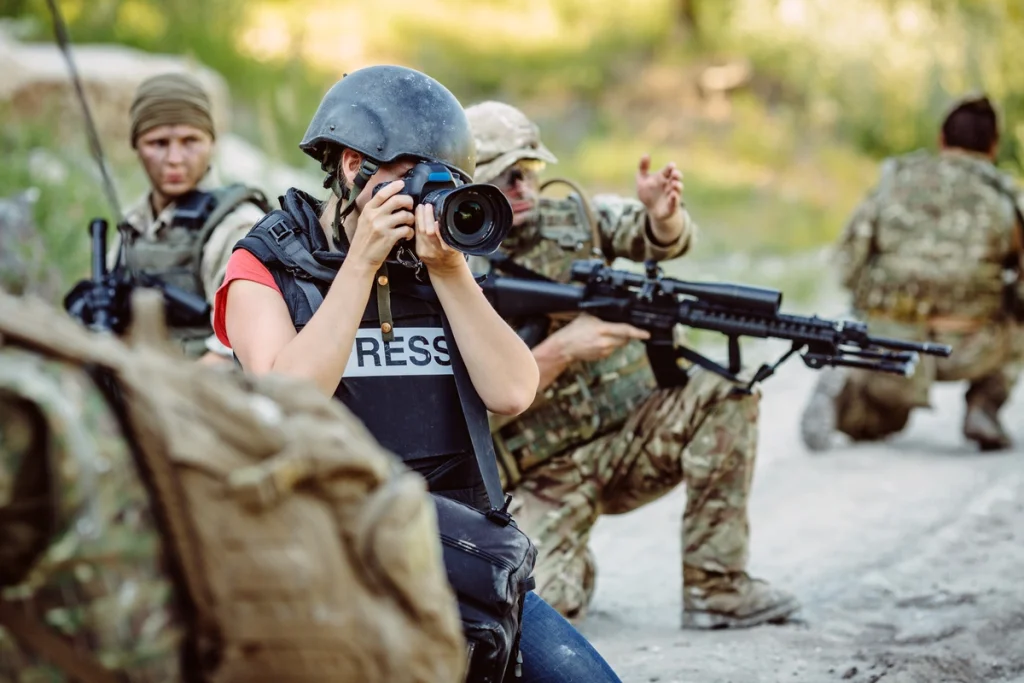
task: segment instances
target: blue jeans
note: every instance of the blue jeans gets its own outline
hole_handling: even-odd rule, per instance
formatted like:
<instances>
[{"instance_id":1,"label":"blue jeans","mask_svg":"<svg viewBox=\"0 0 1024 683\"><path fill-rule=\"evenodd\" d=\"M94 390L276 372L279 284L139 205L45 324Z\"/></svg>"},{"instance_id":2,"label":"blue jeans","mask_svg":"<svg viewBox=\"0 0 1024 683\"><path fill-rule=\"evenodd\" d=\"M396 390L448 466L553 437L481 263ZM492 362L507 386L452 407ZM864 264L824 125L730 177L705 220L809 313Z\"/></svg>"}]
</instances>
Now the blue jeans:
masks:
<instances>
[{"instance_id":1,"label":"blue jeans","mask_svg":"<svg viewBox=\"0 0 1024 683\"><path fill-rule=\"evenodd\" d=\"M619 678L601 656L573 626L534 592L529 592L526 597L520 647L523 659L522 676L517 683L621 683Z\"/></svg>"}]
</instances>

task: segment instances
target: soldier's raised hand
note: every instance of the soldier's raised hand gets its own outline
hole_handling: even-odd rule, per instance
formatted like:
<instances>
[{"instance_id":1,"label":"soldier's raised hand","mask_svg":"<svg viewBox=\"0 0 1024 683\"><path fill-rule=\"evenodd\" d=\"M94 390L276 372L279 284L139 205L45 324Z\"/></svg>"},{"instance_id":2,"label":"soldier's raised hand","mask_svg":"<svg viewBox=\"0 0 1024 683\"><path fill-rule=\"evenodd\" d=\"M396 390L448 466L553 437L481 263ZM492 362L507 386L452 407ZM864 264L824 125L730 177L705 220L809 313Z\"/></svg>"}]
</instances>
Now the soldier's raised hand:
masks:
<instances>
[{"instance_id":1,"label":"soldier's raised hand","mask_svg":"<svg viewBox=\"0 0 1024 683\"><path fill-rule=\"evenodd\" d=\"M645 206L652 220L660 222L668 219L674 215L679 207L681 194L683 189L682 173L672 161L659 171L651 173L651 156L645 154L640 160L636 177L637 197Z\"/></svg>"}]
</instances>

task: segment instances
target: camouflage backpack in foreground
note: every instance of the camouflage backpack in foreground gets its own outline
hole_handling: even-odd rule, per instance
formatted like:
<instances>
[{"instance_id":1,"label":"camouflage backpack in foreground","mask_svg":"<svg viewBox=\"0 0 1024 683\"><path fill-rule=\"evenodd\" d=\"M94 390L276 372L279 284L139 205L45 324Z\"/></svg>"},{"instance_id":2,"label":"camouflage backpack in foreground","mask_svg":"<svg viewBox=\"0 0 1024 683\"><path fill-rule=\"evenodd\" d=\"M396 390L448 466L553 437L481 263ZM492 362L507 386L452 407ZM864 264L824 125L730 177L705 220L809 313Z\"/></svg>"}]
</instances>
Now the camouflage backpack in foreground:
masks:
<instances>
[{"instance_id":1,"label":"camouflage backpack in foreground","mask_svg":"<svg viewBox=\"0 0 1024 683\"><path fill-rule=\"evenodd\" d=\"M146 484L184 608L191 662L199 662L198 670L186 671L186 680L221 682L247 681L350 682L375 681L453 683L461 680L467 663L457 608L441 559L435 509L420 477L404 471L337 402L326 399L310 385L271 377L253 380L234 372L216 372L166 355L157 345L164 342L161 304L155 292L137 292L132 350L114 338L90 334L50 307L0 294L0 342L89 369L122 415L124 431L134 438L138 472ZM69 677L89 681L91 676L63 667Z\"/></svg>"}]
</instances>

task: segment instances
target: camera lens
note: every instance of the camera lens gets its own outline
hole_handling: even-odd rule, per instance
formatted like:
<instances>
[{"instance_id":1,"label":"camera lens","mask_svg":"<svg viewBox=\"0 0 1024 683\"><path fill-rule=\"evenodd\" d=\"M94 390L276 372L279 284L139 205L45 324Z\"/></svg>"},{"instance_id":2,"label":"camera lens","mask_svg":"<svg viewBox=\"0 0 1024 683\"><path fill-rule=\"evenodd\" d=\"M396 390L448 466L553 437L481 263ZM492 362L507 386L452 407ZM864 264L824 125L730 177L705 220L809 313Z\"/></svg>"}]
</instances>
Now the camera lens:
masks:
<instances>
[{"instance_id":1,"label":"camera lens","mask_svg":"<svg viewBox=\"0 0 1024 683\"><path fill-rule=\"evenodd\" d=\"M426 194L421 201L433 205L440 227L442 239L450 246L466 254L485 255L496 250L512 226L512 212L509 203L500 190L492 185L471 184L432 191Z\"/></svg>"},{"instance_id":2,"label":"camera lens","mask_svg":"<svg viewBox=\"0 0 1024 683\"><path fill-rule=\"evenodd\" d=\"M468 200L461 202L455 206L452 215L452 219L453 227L459 232L465 235L471 235L477 233L485 227L485 210L478 201Z\"/></svg>"}]
</instances>

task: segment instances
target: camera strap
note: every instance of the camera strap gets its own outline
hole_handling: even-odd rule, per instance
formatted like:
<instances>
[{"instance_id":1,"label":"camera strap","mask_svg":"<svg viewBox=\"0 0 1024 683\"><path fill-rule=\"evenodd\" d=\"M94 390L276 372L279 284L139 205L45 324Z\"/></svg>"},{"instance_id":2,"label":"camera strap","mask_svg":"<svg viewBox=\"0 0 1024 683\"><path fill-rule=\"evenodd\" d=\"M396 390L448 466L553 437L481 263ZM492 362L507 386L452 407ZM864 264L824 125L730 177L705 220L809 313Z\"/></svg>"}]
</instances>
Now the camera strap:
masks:
<instances>
[{"instance_id":1,"label":"camera strap","mask_svg":"<svg viewBox=\"0 0 1024 683\"><path fill-rule=\"evenodd\" d=\"M442 311L441 316L443 329L448 342L448 349L460 404L468 430L475 457L486 491L491 511L487 514L492 521L508 523L504 518L510 519L507 510L511 497L505 498L501 484L494 444L490 431L486 408L479 394L473 386L467 368L459 350L447 316Z\"/></svg>"},{"instance_id":2,"label":"camera strap","mask_svg":"<svg viewBox=\"0 0 1024 683\"><path fill-rule=\"evenodd\" d=\"M346 188L344 197L340 198L337 206L333 228L336 244L341 242L342 221L355 209L356 199L362 191L370 179L379 170L379 164L367 158L364 158L351 188ZM387 342L394 341L394 323L391 308L389 279L386 261L380 267L375 275L375 281L374 285L378 307L382 341Z\"/></svg>"}]
</instances>

